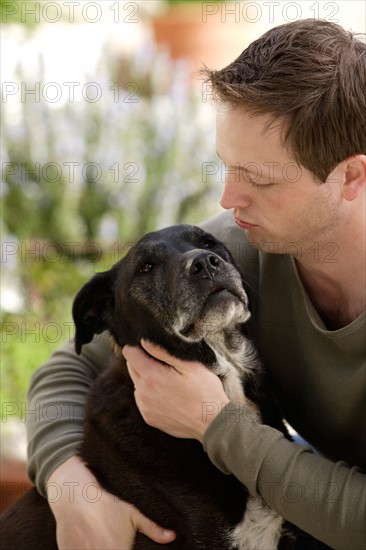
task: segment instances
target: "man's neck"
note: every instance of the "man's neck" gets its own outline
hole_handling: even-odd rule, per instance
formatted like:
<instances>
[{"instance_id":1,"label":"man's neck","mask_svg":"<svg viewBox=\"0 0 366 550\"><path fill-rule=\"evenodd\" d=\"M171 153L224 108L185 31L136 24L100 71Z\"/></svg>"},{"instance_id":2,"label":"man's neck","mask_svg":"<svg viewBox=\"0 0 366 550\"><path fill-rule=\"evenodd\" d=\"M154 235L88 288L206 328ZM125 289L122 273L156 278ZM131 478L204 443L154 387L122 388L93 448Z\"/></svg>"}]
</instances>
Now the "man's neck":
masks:
<instances>
[{"instance_id":1,"label":"man's neck","mask_svg":"<svg viewBox=\"0 0 366 550\"><path fill-rule=\"evenodd\" d=\"M357 228L353 227L353 232L344 230L343 234L327 243L319 243L305 255L297 259L296 263L299 275L311 301L328 328L333 330L349 324L366 310L366 285L365 226L364 221Z\"/></svg>"}]
</instances>

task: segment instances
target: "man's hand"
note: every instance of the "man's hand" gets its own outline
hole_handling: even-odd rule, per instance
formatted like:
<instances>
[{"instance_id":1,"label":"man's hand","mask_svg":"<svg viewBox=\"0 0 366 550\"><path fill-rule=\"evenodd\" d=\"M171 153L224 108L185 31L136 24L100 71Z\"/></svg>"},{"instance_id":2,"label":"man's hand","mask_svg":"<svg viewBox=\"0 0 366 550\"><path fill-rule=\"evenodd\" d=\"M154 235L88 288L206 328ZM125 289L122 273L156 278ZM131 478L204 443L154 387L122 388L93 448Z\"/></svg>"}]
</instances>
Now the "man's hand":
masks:
<instances>
[{"instance_id":1,"label":"man's hand","mask_svg":"<svg viewBox=\"0 0 366 550\"><path fill-rule=\"evenodd\" d=\"M160 527L144 516L132 505L122 501L101 488L97 480L79 457L73 456L67 460L53 472L48 481L47 487L49 504L57 522L57 542L60 550L75 550L79 549L88 550L127 550L132 548L137 530L141 532L154 541L161 544L172 542L175 538L175 534Z\"/></svg>"},{"instance_id":2,"label":"man's hand","mask_svg":"<svg viewBox=\"0 0 366 550\"><path fill-rule=\"evenodd\" d=\"M146 423L176 437L196 439L202 442L207 428L221 408L230 401L219 378L215 374L200 363L183 361L175 358L162 349L146 341L140 343L150 355L146 353L139 347L124 346L123 351L129 372L135 386L135 397L136 403Z\"/></svg>"}]
</instances>

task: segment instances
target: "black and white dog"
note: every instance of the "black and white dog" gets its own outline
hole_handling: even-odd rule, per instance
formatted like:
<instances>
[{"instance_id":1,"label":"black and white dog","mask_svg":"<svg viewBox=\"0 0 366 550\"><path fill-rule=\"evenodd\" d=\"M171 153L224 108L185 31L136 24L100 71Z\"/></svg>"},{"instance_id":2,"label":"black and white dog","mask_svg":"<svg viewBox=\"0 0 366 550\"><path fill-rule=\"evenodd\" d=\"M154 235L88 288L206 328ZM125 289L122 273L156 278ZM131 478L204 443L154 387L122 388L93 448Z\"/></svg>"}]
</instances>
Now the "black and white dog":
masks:
<instances>
[{"instance_id":1,"label":"black and white dog","mask_svg":"<svg viewBox=\"0 0 366 550\"><path fill-rule=\"evenodd\" d=\"M108 271L96 274L78 293L73 306L73 314L76 327L75 348L77 352L97 334L106 330L110 332L118 359L98 377L92 388L87 403L83 442L79 453L103 487L121 499L131 502L144 514L159 524L176 531L177 539L166 547L182 550L267 550L292 547L294 530L261 500L250 497L246 488L233 477L225 475L215 468L198 441L175 438L145 424L135 404L133 385L119 351L125 344L138 345L142 338L159 345L178 358L199 361L218 374L230 399L247 407L254 421L266 423L286 432L279 413L264 390L261 368L253 346L244 333L244 325L249 318L248 301L241 276L227 248L211 235L194 226L177 225L147 235L131 248L127 255ZM46 501L34 489L1 518L1 539L7 550L55 549L56 545L54 519ZM134 548L138 550L156 549L160 546L139 533L136 537Z\"/></svg>"}]
</instances>

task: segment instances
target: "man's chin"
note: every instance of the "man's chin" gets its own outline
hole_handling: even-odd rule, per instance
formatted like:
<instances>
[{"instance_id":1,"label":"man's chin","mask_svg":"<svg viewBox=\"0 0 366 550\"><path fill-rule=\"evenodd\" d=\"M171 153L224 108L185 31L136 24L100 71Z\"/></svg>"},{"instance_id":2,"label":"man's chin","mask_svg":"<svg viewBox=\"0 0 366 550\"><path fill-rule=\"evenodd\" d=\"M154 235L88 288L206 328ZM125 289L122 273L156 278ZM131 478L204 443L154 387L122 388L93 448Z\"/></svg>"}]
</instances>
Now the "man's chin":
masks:
<instances>
[{"instance_id":1,"label":"man's chin","mask_svg":"<svg viewBox=\"0 0 366 550\"><path fill-rule=\"evenodd\" d=\"M247 239L250 244L259 250L264 251L266 250L263 247L267 241L258 238L251 229L244 229L245 234Z\"/></svg>"},{"instance_id":2,"label":"man's chin","mask_svg":"<svg viewBox=\"0 0 366 550\"><path fill-rule=\"evenodd\" d=\"M262 252L269 253L281 253L279 240L278 242L274 237L268 236L259 237L259 235L250 229L245 229L245 234L248 241L251 245L257 249Z\"/></svg>"},{"instance_id":3,"label":"man's chin","mask_svg":"<svg viewBox=\"0 0 366 550\"><path fill-rule=\"evenodd\" d=\"M265 233L262 227L256 225L252 227L242 227L238 224L240 228L244 231L247 241L254 247L259 250L264 252L280 253L279 246L279 240L273 236L264 234Z\"/></svg>"}]
</instances>

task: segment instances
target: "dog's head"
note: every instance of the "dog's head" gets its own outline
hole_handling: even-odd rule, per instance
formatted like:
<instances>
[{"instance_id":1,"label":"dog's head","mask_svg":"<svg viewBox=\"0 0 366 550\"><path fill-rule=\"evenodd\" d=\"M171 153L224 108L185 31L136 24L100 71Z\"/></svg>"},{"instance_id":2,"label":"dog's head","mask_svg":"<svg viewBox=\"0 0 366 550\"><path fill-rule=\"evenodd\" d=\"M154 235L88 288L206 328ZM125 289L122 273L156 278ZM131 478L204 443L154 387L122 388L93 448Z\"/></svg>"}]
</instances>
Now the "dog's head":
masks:
<instances>
[{"instance_id":1,"label":"dog's head","mask_svg":"<svg viewBox=\"0 0 366 550\"><path fill-rule=\"evenodd\" d=\"M96 274L78 293L73 306L73 316L76 327L75 348L80 353L82 345L91 341L94 335L108 329L119 346L127 344L136 345L144 338L161 345L168 342L185 345L215 338L215 334L247 320L249 316L247 296L242 283L242 279L227 248L214 237L197 227L186 225L176 225L146 235L129 250L128 254L108 271Z\"/></svg>"}]
</instances>

